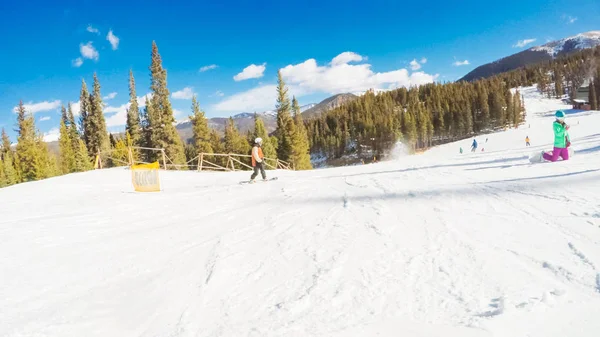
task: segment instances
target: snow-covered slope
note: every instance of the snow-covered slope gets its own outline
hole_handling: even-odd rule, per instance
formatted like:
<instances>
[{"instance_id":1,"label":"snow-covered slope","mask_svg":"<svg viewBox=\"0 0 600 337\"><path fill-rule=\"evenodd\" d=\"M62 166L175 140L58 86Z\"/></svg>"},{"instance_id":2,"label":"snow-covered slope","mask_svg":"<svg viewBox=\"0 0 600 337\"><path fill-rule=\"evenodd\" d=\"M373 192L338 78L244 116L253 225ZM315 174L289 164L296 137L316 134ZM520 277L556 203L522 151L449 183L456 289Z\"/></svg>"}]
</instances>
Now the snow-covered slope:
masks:
<instances>
[{"instance_id":1,"label":"snow-covered slope","mask_svg":"<svg viewBox=\"0 0 600 337\"><path fill-rule=\"evenodd\" d=\"M161 172L162 192L151 194L132 193L128 169L115 169L87 172L0 189L0 336L12 336L502 336L597 336L600 326L600 112L568 113L576 156L565 162L530 164L526 155L552 147L552 110L561 107L560 101L542 99L533 88L524 88L530 119L522 128L477 138L484 152L468 153L471 140L441 146L421 155L405 157L379 164L300 172L267 172L280 180L252 185L239 185L250 173ZM525 148L524 137L530 136L533 147ZM468 151L460 156L459 146Z\"/></svg>"}]
</instances>

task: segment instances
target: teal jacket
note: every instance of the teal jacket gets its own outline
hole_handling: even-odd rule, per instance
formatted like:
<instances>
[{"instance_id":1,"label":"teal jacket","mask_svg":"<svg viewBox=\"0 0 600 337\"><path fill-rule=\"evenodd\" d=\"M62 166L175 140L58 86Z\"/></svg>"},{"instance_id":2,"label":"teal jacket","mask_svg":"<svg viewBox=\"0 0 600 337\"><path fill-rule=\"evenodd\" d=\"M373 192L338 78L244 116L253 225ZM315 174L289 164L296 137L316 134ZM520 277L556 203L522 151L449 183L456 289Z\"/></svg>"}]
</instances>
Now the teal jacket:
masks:
<instances>
[{"instance_id":1,"label":"teal jacket","mask_svg":"<svg viewBox=\"0 0 600 337\"><path fill-rule=\"evenodd\" d=\"M568 133L564 124L562 124L557 121L556 120L553 124L554 136L555 136L554 143L554 147L561 148L566 148L566 138L568 137Z\"/></svg>"}]
</instances>

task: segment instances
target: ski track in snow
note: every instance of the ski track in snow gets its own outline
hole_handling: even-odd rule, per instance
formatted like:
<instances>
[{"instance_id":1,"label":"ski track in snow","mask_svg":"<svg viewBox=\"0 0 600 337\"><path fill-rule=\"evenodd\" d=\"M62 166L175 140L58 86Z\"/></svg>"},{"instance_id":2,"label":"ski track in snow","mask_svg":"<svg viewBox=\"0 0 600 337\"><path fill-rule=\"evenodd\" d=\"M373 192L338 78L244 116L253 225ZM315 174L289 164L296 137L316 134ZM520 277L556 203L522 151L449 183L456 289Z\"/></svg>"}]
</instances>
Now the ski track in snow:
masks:
<instances>
[{"instance_id":1,"label":"ski track in snow","mask_svg":"<svg viewBox=\"0 0 600 337\"><path fill-rule=\"evenodd\" d=\"M528 155L552 147L551 111L563 107L558 100L542 99L533 88L523 88L529 120L518 129L477 137L485 152L458 154L459 146L468 149L472 139L433 148L425 153L379 164L299 172L266 171L269 177L278 176L279 180L253 185L239 185L250 173L161 172L162 193L132 193L129 172L121 168L75 174L1 189L0 250L0 336L334 336L596 336L600 328L600 235L600 170L600 131L600 112L569 113L575 156L568 162L529 164ZM533 147L523 147L526 134L531 138Z\"/></svg>"}]
</instances>

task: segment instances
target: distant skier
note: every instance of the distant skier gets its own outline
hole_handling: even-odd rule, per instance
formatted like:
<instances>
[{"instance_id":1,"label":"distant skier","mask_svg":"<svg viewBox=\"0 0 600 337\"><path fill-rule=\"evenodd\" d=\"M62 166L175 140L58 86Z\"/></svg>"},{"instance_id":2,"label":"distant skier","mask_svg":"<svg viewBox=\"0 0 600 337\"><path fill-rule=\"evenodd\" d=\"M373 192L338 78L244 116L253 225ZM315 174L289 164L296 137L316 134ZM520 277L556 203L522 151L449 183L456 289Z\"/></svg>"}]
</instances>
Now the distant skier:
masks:
<instances>
[{"instance_id":1,"label":"distant skier","mask_svg":"<svg viewBox=\"0 0 600 337\"><path fill-rule=\"evenodd\" d=\"M460 148L460 154L464 153L463 152L463 150L461 146Z\"/></svg>"},{"instance_id":2,"label":"distant skier","mask_svg":"<svg viewBox=\"0 0 600 337\"><path fill-rule=\"evenodd\" d=\"M525 140L526 142L526 146L530 146L530 140L528 136L527 135Z\"/></svg>"},{"instance_id":3,"label":"distant skier","mask_svg":"<svg viewBox=\"0 0 600 337\"><path fill-rule=\"evenodd\" d=\"M257 176L259 172L261 173L263 180L266 180L266 176L263 159L264 157L261 147L262 143L262 138L256 138L255 143L252 149L252 164L254 171L251 177L250 183L254 183Z\"/></svg>"},{"instance_id":4,"label":"distant skier","mask_svg":"<svg viewBox=\"0 0 600 337\"><path fill-rule=\"evenodd\" d=\"M555 113L556 119L553 123L554 138L554 146L552 154L547 153L543 151L542 155L544 159L553 162L557 161L559 156L564 160L569 160L569 155L568 148L570 145L570 138L568 134L569 126L564 122L565 116L563 111L559 110Z\"/></svg>"},{"instance_id":5,"label":"distant skier","mask_svg":"<svg viewBox=\"0 0 600 337\"><path fill-rule=\"evenodd\" d=\"M476 139L474 139L472 145L471 152L476 152L477 148L477 144L478 146Z\"/></svg>"}]
</instances>

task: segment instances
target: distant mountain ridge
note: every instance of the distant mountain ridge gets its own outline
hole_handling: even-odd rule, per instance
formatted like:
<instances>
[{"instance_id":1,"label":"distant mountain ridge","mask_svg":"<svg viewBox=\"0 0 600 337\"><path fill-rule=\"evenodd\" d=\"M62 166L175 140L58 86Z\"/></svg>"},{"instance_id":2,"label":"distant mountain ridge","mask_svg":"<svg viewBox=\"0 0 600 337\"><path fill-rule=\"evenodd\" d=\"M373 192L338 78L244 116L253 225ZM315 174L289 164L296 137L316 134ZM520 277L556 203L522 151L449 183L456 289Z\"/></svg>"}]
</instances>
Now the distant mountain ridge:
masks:
<instances>
[{"instance_id":1,"label":"distant mountain ridge","mask_svg":"<svg viewBox=\"0 0 600 337\"><path fill-rule=\"evenodd\" d=\"M593 48L600 45L600 31L590 31L555 41L549 42L540 46L536 46L512 55L503 58L496 61L479 66L464 76L458 81L471 81L492 76L501 73L506 72L528 65L551 60L554 58L570 54L583 49Z\"/></svg>"},{"instance_id":2,"label":"distant mountain ridge","mask_svg":"<svg viewBox=\"0 0 600 337\"><path fill-rule=\"evenodd\" d=\"M318 117L319 115L328 110L334 109L340 106L357 98L358 96L351 93L342 93L329 97L317 104L306 110L302 113L304 118L306 119Z\"/></svg>"}]
</instances>

